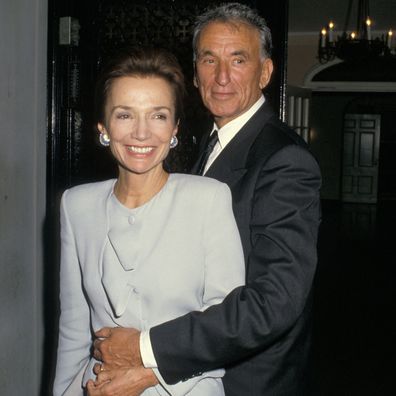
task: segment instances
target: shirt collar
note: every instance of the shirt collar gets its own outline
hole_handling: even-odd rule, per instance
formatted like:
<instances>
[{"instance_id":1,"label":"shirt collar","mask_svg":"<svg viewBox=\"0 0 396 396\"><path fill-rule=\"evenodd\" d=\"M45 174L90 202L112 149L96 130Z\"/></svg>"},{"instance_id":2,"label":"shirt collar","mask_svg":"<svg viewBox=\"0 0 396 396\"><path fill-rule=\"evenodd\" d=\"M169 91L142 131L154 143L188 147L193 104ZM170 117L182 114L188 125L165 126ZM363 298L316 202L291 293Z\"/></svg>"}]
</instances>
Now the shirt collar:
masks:
<instances>
[{"instance_id":1,"label":"shirt collar","mask_svg":"<svg viewBox=\"0 0 396 396\"><path fill-rule=\"evenodd\" d=\"M219 144L222 150L233 138L264 103L265 99L262 94L259 99L244 113L239 116L228 123L221 128L217 127L216 123L214 123L211 133L212 134L214 130L218 131Z\"/></svg>"}]
</instances>

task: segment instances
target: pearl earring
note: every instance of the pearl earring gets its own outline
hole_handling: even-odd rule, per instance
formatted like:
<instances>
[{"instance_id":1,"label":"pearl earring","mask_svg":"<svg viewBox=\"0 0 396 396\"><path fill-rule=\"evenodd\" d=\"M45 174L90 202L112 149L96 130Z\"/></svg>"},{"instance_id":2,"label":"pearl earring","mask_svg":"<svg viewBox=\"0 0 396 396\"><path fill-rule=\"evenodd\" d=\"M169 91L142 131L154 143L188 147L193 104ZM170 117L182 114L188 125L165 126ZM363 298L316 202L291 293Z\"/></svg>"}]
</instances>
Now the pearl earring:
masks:
<instances>
[{"instance_id":1,"label":"pearl earring","mask_svg":"<svg viewBox=\"0 0 396 396\"><path fill-rule=\"evenodd\" d=\"M107 133L101 132L99 135L99 140L102 146L108 147L110 144L110 139Z\"/></svg>"},{"instance_id":2,"label":"pearl earring","mask_svg":"<svg viewBox=\"0 0 396 396\"><path fill-rule=\"evenodd\" d=\"M173 136L172 137L170 141L170 147L171 149L175 148L178 144L178 140L176 136L175 135Z\"/></svg>"}]
</instances>

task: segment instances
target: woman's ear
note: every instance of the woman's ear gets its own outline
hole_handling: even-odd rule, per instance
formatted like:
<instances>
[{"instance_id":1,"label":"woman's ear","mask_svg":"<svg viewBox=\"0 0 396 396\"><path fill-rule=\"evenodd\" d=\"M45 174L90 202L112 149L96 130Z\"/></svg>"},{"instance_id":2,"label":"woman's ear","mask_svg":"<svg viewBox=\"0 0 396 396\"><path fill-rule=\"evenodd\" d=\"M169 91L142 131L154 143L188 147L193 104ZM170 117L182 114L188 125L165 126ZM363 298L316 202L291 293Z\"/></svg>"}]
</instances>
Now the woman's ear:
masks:
<instances>
[{"instance_id":1,"label":"woman's ear","mask_svg":"<svg viewBox=\"0 0 396 396\"><path fill-rule=\"evenodd\" d=\"M97 123L97 129L99 132L100 133L107 133L106 130L105 126L103 124L99 123Z\"/></svg>"},{"instance_id":2,"label":"woman's ear","mask_svg":"<svg viewBox=\"0 0 396 396\"><path fill-rule=\"evenodd\" d=\"M178 133L178 129L180 124L180 119L178 119L176 123L175 127L172 133L172 136L174 136Z\"/></svg>"}]
</instances>

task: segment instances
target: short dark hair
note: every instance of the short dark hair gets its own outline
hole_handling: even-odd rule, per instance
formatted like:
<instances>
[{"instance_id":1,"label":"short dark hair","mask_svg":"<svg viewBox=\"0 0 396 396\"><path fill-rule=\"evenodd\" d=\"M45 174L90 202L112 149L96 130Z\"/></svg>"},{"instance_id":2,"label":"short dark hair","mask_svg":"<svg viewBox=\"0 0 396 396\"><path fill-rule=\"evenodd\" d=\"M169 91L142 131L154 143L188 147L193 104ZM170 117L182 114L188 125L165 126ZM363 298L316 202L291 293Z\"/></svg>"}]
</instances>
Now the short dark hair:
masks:
<instances>
[{"instance_id":1,"label":"short dark hair","mask_svg":"<svg viewBox=\"0 0 396 396\"><path fill-rule=\"evenodd\" d=\"M159 48L136 48L132 47L120 50L117 55L111 57L110 61L106 64L101 73L96 86L95 104L96 120L104 124L105 116L105 107L108 95L114 80L123 77L156 77L161 78L170 84L173 92L175 108L175 122L182 116L183 106L183 100L185 93L184 75L180 66L175 56L166 50Z\"/></svg>"},{"instance_id":2,"label":"short dark hair","mask_svg":"<svg viewBox=\"0 0 396 396\"><path fill-rule=\"evenodd\" d=\"M198 16L195 23L193 34L193 46L194 60L196 59L197 53L197 44L201 33L204 27L213 22L231 23L240 22L244 23L258 30L260 38L261 48L261 58L270 58L272 53L272 37L271 32L264 18L259 15L257 11L246 5L234 2L235 3L225 3L207 8L204 13Z\"/></svg>"}]
</instances>

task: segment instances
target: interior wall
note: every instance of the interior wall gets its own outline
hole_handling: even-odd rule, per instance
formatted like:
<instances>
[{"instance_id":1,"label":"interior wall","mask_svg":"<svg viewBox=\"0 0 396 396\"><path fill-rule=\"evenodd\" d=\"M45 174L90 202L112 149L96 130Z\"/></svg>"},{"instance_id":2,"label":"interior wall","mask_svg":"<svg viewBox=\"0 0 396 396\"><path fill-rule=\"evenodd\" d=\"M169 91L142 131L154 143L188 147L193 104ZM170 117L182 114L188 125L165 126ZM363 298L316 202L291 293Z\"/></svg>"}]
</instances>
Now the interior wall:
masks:
<instances>
[{"instance_id":1,"label":"interior wall","mask_svg":"<svg viewBox=\"0 0 396 396\"><path fill-rule=\"evenodd\" d=\"M43 225L45 212L46 119L46 104L47 0L0 0L0 131L1 135L0 154L0 261L1 265L0 286L0 348L1 352L0 367L0 394L6 396L39 395L41 370L43 329L42 312Z\"/></svg>"},{"instance_id":2,"label":"interior wall","mask_svg":"<svg viewBox=\"0 0 396 396\"><path fill-rule=\"evenodd\" d=\"M288 72L287 77L287 81L288 85L299 86L304 86L304 79L306 75L314 66L318 64L317 54L318 48L318 34L314 33L305 32L303 33L289 33L288 38L288 57L287 68Z\"/></svg>"}]
</instances>

